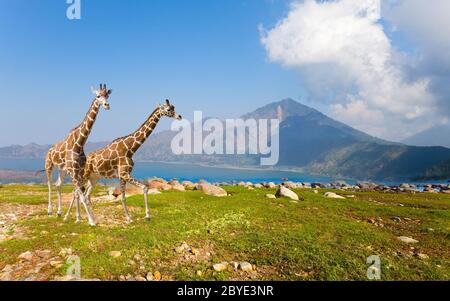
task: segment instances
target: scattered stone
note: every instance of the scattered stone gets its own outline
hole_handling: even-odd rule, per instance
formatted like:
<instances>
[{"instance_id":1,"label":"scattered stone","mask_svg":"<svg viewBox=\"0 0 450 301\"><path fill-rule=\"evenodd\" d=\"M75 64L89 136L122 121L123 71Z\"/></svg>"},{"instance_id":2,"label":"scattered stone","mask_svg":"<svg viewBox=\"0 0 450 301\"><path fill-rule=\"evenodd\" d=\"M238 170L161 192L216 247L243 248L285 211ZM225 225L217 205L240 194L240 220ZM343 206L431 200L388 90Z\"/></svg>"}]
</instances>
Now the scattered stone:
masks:
<instances>
[{"instance_id":1,"label":"scattered stone","mask_svg":"<svg viewBox=\"0 0 450 301\"><path fill-rule=\"evenodd\" d=\"M18 256L18 259L29 261L31 261L33 257L33 253L29 251L23 253Z\"/></svg>"},{"instance_id":2,"label":"scattered stone","mask_svg":"<svg viewBox=\"0 0 450 301\"><path fill-rule=\"evenodd\" d=\"M172 187L175 190L183 192L186 191L185 186L184 186L181 184L177 182L178 183L174 183Z\"/></svg>"},{"instance_id":3,"label":"scattered stone","mask_svg":"<svg viewBox=\"0 0 450 301\"><path fill-rule=\"evenodd\" d=\"M218 263L213 265L213 269L218 272L224 271L227 268L228 264L227 262L220 262L222 263Z\"/></svg>"},{"instance_id":4,"label":"scattered stone","mask_svg":"<svg viewBox=\"0 0 450 301\"><path fill-rule=\"evenodd\" d=\"M424 260L429 258L429 256L423 253L416 253L415 256L420 259Z\"/></svg>"},{"instance_id":5,"label":"scattered stone","mask_svg":"<svg viewBox=\"0 0 450 301\"><path fill-rule=\"evenodd\" d=\"M393 221L397 222L401 222L401 218L396 216L395 216L391 218Z\"/></svg>"},{"instance_id":6,"label":"scattered stone","mask_svg":"<svg viewBox=\"0 0 450 301\"><path fill-rule=\"evenodd\" d=\"M192 254L196 256L200 254L200 251L199 250L195 248L191 248L190 251Z\"/></svg>"},{"instance_id":7,"label":"scattered stone","mask_svg":"<svg viewBox=\"0 0 450 301\"><path fill-rule=\"evenodd\" d=\"M182 253L186 251L189 251L190 249L189 245L186 244L188 243L183 242L182 244L174 249L176 253Z\"/></svg>"},{"instance_id":8,"label":"scattered stone","mask_svg":"<svg viewBox=\"0 0 450 301\"><path fill-rule=\"evenodd\" d=\"M196 274L198 274L196 275L201 277L203 274L204 273L200 270L197 270Z\"/></svg>"},{"instance_id":9,"label":"scattered stone","mask_svg":"<svg viewBox=\"0 0 450 301\"><path fill-rule=\"evenodd\" d=\"M72 255L72 251L73 252L71 248L61 248L61 251L59 253L60 256L65 256L63 257L70 255Z\"/></svg>"},{"instance_id":10,"label":"scattered stone","mask_svg":"<svg viewBox=\"0 0 450 301\"><path fill-rule=\"evenodd\" d=\"M280 187L277 191L275 195L279 198L282 197L286 197L291 199L294 200L298 201L299 199L298 195L294 192L287 188L283 186L280 186Z\"/></svg>"},{"instance_id":11,"label":"scattered stone","mask_svg":"<svg viewBox=\"0 0 450 301\"><path fill-rule=\"evenodd\" d=\"M272 199L276 199L276 196L273 194L266 194L266 196L265 194L266 198Z\"/></svg>"},{"instance_id":12,"label":"scattered stone","mask_svg":"<svg viewBox=\"0 0 450 301\"><path fill-rule=\"evenodd\" d=\"M120 257L121 256L121 252L119 251L111 251L109 254L111 257L116 258Z\"/></svg>"},{"instance_id":13,"label":"scattered stone","mask_svg":"<svg viewBox=\"0 0 450 301\"><path fill-rule=\"evenodd\" d=\"M134 277L136 281L138 281L142 282L143 281L147 281L147 279L141 275L138 275Z\"/></svg>"},{"instance_id":14,"label":"scattered stone","mask_svg":"<svg viewBox=\"0 0 450 301\"><path fill-rule=\"evenodd\" d=\"M237 270L239 266L239 263L234 261L230 262L230 263L233 268L233 269Z\"/></svg>"},{"instance_id":15,"label":"scattered stone","mask_svg":"<svg viewBox=\"0 0 450 301\"><path fill-rule=\"evenodd\" d=\"M153 281L154 280L153 273L152 272L148 272L146 276L147 281Z\"/></svg>"},{"instance_id":16,"label":"scattered stone","mask_svg":"<svg viewBox=\"0 0 450 301\"><path fill-rule=\"evenodd\" d=\"M238 267L239 269L245 272L249 272L253 270L253 268L251 264L247 262L241 262Z\"/></svg>"},{"instance_id":17,"label":"scattered stone","mask_svg":"<svg viewBox=\"0 0 450 301\"><path fill-rule=\"evenodd\" d=\"M63 262L58 260L52 260L51 262L50 260L50 265L53 267L57 268L61 268L63 266Z\"/></svg>"},{"instance_id":18,"label":"scattered stone","mask_svg":"<svg viewBox=\"0 0 450 301\"><path fill-rule=\"evenodd\" d=\"M345 197L339 195L333 192L326 192L324 195L324 197L328 198L337 199L345 199Z\"/></svg>"},{"instance_id":19,"label":"scattered stone","mask_svg":"<svg viewBox=\"0 0 450 301\"><path fill-rule=\"evenodd\" d=\"M222 188L214 185L208 184L204 183L206 184L202 184L198 185L198 188L204 192L205 194L218 197L222 197L227 196L227 192Z\"/></svg>"},{"instance_id":20,"label":"scattered stone","mask_svg":"<svg viewBox=\"0 0 450 301\"><path fill-rule=\"evenodd\" d=\"M319 192L316 188L315 190L314 188L313 193L318 194Z\"/></svg>"},{"instance_id":21,"label":"scattered stone","mask_svg":"<svg viewBox=\"0 0 450 301\"><path fill-rule=\"evenodd\" d=\"M157 281L161 280L162 276L160 272L159 271L155 271L153 274L154 279Z\"/></svg>"},{"instance_id":22,"label":"scattered stone","mask_svg":"<svg viewBox=\"0 0 450 301\"><path fill-rule=\"evenodd\" d=\"M404 236L401 236L397 237L399 240L405 243L418 243L418 241L412 238Z\"/></svg>"}]
</instances>

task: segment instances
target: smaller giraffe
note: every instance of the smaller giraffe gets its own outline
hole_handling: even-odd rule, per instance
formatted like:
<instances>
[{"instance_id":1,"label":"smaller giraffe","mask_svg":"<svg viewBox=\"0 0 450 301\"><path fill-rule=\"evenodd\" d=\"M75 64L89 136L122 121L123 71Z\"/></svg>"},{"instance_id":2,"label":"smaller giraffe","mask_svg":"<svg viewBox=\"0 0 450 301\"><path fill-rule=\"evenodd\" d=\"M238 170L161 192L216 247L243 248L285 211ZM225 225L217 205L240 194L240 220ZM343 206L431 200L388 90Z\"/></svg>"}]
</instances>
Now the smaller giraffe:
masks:
<instances>
[{"instance_id":1,"label":"smaller giraffe","mask_svg":"<svg viewBox=\"0 0 450 301\"><path fill-rule=\"evenodd\" d=\"M45 170L47 175L49 192L48 197L48 215L52 215L52 204L51 185L53 170L55 167L59 169L59 176L55 185L57 189L58 197L58 208L57 213L60 217L62 213L61 202L61 187L64 182L66 172L71 176L74 187L74 196L78 194L82 195L81 201L87 213L90 225L95 225L94 219L90 211L89 204L85 202L84 191L82 184L82 174L84 165L86 161L86 157L84 153L84 147L95 121L101 105L106 110L111 109L108 100L112 90L107 90L106 85L102 86L100 83L100 90L91 90L96 95L84 119L80 125L72 130L68 136L62 141L51 146L47 154L45 164ZM77 200L77 221L80 221L80 214L79 203Z\"/></svg>"},{"instance_id":2,"label":"smaller giraffe","mask_svg":"<svg viewBox=\"0 0 450 301\"><path fill-rule=\"evenodd\" d=\"M144 195L146 215L146 220L150 219L148 204L148 185L138 181L131 176L134 164L132 157L153 131L162 116L167 116L181 121L182 117L175 112L175 108L167 99L166 103L157 107L146 121L136 131L129 135L115 140L107 146L88 155L84 171L83 184L87 183L87 187L86 196L89 202L92 191L98 180L118 178L120 181L121 199L126 218L128 223L133 222L126 206L125 193L126 182L142 188ZM74 201L73 199L65 218L69 216Z\"/></svg>"}]
</instances>

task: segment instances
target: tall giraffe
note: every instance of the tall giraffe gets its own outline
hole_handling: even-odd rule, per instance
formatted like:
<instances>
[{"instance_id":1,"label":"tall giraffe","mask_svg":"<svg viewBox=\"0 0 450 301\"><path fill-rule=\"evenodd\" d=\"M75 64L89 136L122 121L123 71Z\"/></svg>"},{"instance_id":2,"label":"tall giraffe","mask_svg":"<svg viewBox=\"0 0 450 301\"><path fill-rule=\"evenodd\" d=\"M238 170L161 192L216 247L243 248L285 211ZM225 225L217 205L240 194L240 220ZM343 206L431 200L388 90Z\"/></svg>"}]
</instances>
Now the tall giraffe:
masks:
<instances>
[{"instance_id":1,"label":"tall giraffe","mask_svg":"<svg viewBox=\"0 0 450 301\"><path fill-rule=\"evenodd\" d=\"M108 100L112 90L107 90L106 85L100 84L100 90L91 90L96 95L82 123L71 131L69 135L62 141L52 146L47 154L45 164L45 170L47 175L49 192L48 197L48 215L52 215L52 202L51 185L53 168L59 168L59 174L58 179L55 185L57 189L58 197L58 207L57 213L60 217L62 212L61 205L61 187L64 182L66 172L71 176L74 189L73 195L81 195L81 201L87 213L90 225L95 226L95 222L89 207L84 196L82 182L82 177L83 167L86 161L86 157L83 149L93 126L101 106L106 110L111 109ZM77 200L77 221L80 221L80 214L79 203Z\"/></svg>"},{"instance_id":2,"label":"tall giraffe","mask_svg":"<svg viewBox=\"0 0 450 301\"><path fill-rule=\"evenodd\" d=\"M126 218L128 223L132 223L125 201L125 193L126 183L130 183L143 189L145 204L146 216L146 220L150 219L148 204L148 185L138 181L131 176L134 164L132 157L153 131L162 116L167 116L181 121L182 117L175 112L175 107L166 99L166 103L157 107L146 121L134 132L127 136L115 140L107 146L88 155L84 171L83 184L87 183L86 197L90 201L90 195L98 180L102 179L111 179L118 178L120 181L121 199ZM65 218L67 220L74 201L73 199Z\"/></svg>"}]
</instances>

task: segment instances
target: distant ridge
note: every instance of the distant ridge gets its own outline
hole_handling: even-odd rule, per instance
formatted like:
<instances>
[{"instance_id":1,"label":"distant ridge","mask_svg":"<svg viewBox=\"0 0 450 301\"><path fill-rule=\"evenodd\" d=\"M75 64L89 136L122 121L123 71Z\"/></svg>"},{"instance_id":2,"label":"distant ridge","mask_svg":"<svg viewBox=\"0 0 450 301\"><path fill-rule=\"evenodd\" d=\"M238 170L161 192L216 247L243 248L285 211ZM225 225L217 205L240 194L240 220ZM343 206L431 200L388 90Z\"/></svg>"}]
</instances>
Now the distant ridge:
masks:
<instances>
[{"instance_id":1,"label":"distant ridge","mask_svg":"<svg viewBox=\"0 0 450 301\"><path fill-rule=\"evenodd\" d=\"M266 119L280 118L280 159L275 169L283 169L296 170L334 177L341 177L354 178L360 180L381 180L385 181L406 179L450 179L450 149L443 147L419 147L390 142L374 137L335 120L314 109L297 102L290 98L271 103L241 117L245 118ZM146 160L172 162L197 163L214 166L259 167L259 155L174 155L171 151L170 144L175 132L163 131L152 135L135 155L136 160ZM42 146L34 144L23 146L13 146L0 148L0 158L43 158L49 146ZM99 148L108 143L87 143L86 152Z\"/></svg>"}]
</instances>

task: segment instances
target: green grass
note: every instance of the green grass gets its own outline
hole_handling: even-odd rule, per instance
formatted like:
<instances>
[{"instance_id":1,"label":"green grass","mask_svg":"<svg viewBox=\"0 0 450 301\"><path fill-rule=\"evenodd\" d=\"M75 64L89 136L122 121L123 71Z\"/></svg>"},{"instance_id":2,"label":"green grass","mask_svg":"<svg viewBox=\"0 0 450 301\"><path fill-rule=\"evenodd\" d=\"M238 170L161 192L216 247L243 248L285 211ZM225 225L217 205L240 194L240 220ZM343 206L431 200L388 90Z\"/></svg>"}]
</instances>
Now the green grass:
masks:
<instances>
[{"instance_id":1,"label":"green grass","mask_svg":"<svg viewBox=\"0 0 450 301\"><path fill-rule=\"evenodd\" d=\"M139 210L133 212L134 223L129 226L100 227L92 228L84 222L80 224L45 217L26 220L21 224L32 232L28 240L13 240L0 243L0 268L7 263L15 263L17 255L27 250L50 249L57 253L62 248L71 247L81 259L83 276L88 278L117 279L119 275L137 274L137 267L128 263L137 252L144 258L146 271L158 271L174 280L211 280L242 279L243 275L233 271L215 272L210 268L213 263L225 261L247 261L258 266L258 280L366 280L367 257L377 254L381 258L382 280L450 280L450 196L425 194L395 194L375 192L349 193L337 192L356 195L355 199L335 200L323 198L324 189L317 195L308 190L295 190L305 200L294 203L287 199L267 199L264 194L276 192L269 189L257 189L252 191L239 187L225 187L232 196L221 198L209 197L198 191L178 192L171 191L149 197L152 217L150 222L143 221L144 211L143 196L133 196L126 202ZM7 202L30 204L46 204L46 186L4 186L0 191L0 203ZM190 262L172 250L184 241L195 248L211 250L210 261L201 260ZM118 203L97 205L93 211L104 209L113 216L122 214ZM408 253L411 247L417 248L414 252L426 253L430 259L423 260L414 256L400 257L395 252ZM418 244L408 245L398 240L396 236L409 236L419 240ZM381 218L382 227L368 223L369 218ZM109 256L109 251L120 250L123 255L117 259ZM391 217L400 217L402 222L395 222ZM198 270L202 271L202 277L195 274ZM31 191L37 193L32 197L27 193ZM48 231L46 235L39 234L44 230ZM64 192L70 192L70 187L66 187Z\"/></svg>"}]
</instances>

